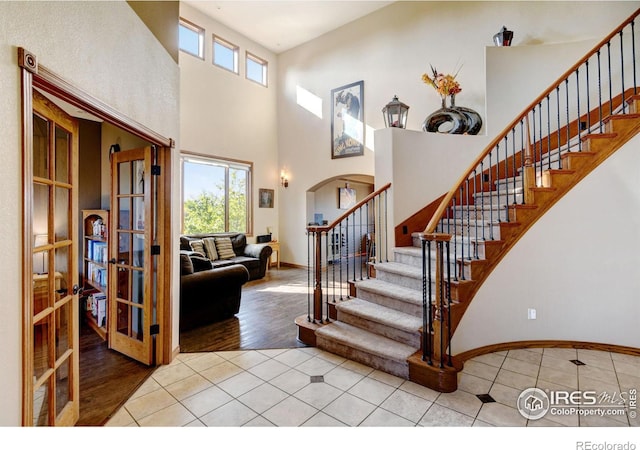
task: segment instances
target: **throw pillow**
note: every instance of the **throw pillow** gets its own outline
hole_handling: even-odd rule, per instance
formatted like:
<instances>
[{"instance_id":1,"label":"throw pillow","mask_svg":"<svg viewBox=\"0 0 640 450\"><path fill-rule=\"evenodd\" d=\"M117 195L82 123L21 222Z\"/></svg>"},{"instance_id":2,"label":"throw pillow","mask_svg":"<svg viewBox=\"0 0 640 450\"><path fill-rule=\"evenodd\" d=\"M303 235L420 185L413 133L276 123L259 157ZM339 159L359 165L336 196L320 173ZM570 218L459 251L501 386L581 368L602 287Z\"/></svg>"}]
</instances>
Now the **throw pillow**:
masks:
<instances>
[{"instance_id":1,"label":"throw pillow","mask_svg":"<svg viewBox=\"0 0 640 450\"><path fill-rule=\"evenodd\" d=\"M191 248L194 252L200 253L202 256L206 256L206 253L203 242L202 240L191 240L189 244Z\"/></svg>"},{"instance_id":2,"label":"throw pillow","mask_svg":"<svg viewBox=\"0 0 640 450\"><path fill-rule=\"evenodd\" d=\"M202 271L209 270L212 268L212 264L210 260L209 260L205 257L195 256L197 255L191 255L190 258L192 262L194 270L194 272L198 272Z\"/></svg>"},{"instance_id":3,"label":"throw pillow","mask_svg":"<svg viewBox=\"0 0 640 450\"><path fill-rule=\"evenodd\" d=\"M180 255L180 259L181 275L186 275L195 273L194 272L194 268L191 260L189 256L186 254L181 253Z\"/></svg>"},{"instance_id":4,"label":"throw pillow","mask_svg":"<svg viewBox=\"0 0 640 450\"><path fill-rule=\"evenodd\" d=\"M216 247L215 238L211 237L209 238L203 238L203 240L202 240L205 252L205 255L210 259L208 260L214 261L218 259L218 255Z\"/></svg>"},{"instance_id":5,"label":"throw pillow","mask_svg":"<svg viewBox=\"0 0 640 450\"><path fill-rule=\"evenodd\" d=\"M236 256L232 246L231 238L227 237L216 237L215 240L216 248L219 259L231 259Z\"/></svg>"}]
</instances>

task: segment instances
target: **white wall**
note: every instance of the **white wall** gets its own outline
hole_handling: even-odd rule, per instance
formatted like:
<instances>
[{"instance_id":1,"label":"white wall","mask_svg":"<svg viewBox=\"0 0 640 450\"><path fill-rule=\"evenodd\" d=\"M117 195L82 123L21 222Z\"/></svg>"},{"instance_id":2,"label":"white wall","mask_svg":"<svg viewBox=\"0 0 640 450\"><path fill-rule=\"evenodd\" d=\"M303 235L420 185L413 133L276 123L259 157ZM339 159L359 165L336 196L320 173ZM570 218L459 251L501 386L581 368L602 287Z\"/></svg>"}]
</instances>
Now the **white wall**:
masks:
<instances>
[{"instance_id":1,"label":"white wall","mask_svg":"<svg viewBox=\"0 0 640 450\"><path fill-rule=\"evenodd\" d=\"M306 262L305 214L308 189L321 181L342 173L380 175L374 155L378 147L374 142L373 131L384 126L381 110L395 94L410 107L407 129L420 131L422 121L439 106L439 96L421 81L421 76L432 64L442 72L450 72L463 65L458 77L463 90L457 97L456 104L476 109L486 121L489 112L486 99L485 48L493 46L492 37L504 25L515 32L513 45L517 46L589 41L604 37L639 7L636 2L398 2L310 42L279 55L278 123L279 165L286 166L291 175L289 189L280 193L279 222L284 261L301 264ZM364 156L331 160L330 155L330 90L358 80L364 80L364 120L369 129ZM296 90L298 86L317 96L322 103L322 118L318 117L296 104ZM413 188L411 193L419 198L401 193L407 207L396 205L399 210L411 210L414 204L424 206L436 197L430 193ZM500 82L513 87L526 86L532 81L527 77L520 79L513 77ZM488 126L499 128L504 119L488 119ZM567 19L576 16L576 11L580 11L580 21ZM533 98L523 100L525 107ZM574 62L568 61L565 69ZM412 168L420 167L417 161Z\"/></svg>"},{"instance_id":2,"label":"white wall","mask_svg":"<svg viewBox=\"0 0 640 450\"><path fill-rule=\"evenodd\" d=\"M178 70L176 64L125 2L0 2L0 73L3 80L0 105L0 136L3 146L0 168L0 203L4 212L0 216L0 233L3 237L3 266L0 272L0 283L3 291L0 300L0 345L3 362L0 366L0 397L3 407L0 411L0 425L16 426L21 424L22 280L20 269L22 262L22 153L21 132L22 128L20 74L17 64L17 47L21 46L36 54L40 63L90 94L160 134L179 140L178 117ZM177 260L173 275L177 287ZM174 317L178 317L178 302L174 306Z\"/></svg>"},{"instance_id":3,"label":"white wall","mask_svg":"<svg viewBox=\"0 0 640 450\"><path fill-rule=\"evenodd\" d=\"M205 29L205 59L203 60L183 52L179 54L180 74L180 124L182 140L180 150L244 161L253 162L253 193L254 235L267 234L267 227L272 227L274 240L278 238L278 208L280 201L280 169L277 164L277 85L276 80L278 63L274 54L243 36L185 4L180 4L181 17L192 22ZM212 62L212 33L239 46L239 75L215 66ZM246 79L244 64L246 51L268 61L268 88ZM258 192L260 188L273 189L275 193L274 208L258 208Z\"/></svg>"}]
</instances>

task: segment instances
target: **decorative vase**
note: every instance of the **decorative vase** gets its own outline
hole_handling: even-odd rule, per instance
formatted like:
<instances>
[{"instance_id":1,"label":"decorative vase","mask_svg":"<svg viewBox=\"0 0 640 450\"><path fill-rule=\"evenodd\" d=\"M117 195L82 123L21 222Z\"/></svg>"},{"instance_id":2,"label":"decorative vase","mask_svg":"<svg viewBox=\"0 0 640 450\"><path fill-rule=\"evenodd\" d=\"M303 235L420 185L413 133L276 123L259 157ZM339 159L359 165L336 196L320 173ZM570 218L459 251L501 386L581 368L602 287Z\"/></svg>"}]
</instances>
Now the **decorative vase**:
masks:
<instances>
[{"instance_id":1,"label":"decorative vase","mask_svg":"<svg viewBox=\"0 0 640 450\"><path fill-rule=\"evenodd\" d=\"M455 110L459 112L464 116L466 125L463 134L477 135L481 128L483 123L480 115L475 111L470 108L455 105L455 93L450 96L450 108Z\"/></svg>"},{"instance_id":2,"label":"decorative vase","mask_svg":"<svg viewBox=\"0 0 640 450\"><path fill-rule=\"evenodd\" d=\"M424 132L433 132L453 134L462 134L466 128L466 120L463 113L446 106L446 96L441 96L441 108L435 111L426 118L421 126Z\"/></svg>"}]
</instances>

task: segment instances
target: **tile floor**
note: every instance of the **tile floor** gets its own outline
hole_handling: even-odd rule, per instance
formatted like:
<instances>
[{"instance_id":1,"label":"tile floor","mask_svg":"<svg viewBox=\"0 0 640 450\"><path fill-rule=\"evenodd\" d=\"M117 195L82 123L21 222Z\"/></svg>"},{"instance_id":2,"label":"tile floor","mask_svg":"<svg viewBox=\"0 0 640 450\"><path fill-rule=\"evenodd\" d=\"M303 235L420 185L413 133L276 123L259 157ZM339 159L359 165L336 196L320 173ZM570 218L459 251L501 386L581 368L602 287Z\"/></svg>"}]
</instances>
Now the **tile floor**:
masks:
<instances>
[{"instance_id":1,"label":"tile floor","mask_svg":"<svg viewBox=\"0 0 640 450\"><path fill-rule=\"evenodd\" d=\"M483 355L468 361L459 376L459 389L452 393L441 393L314 348L304 348L180 354L172 364L158 368L145 383L108 422L106 426L133 427L412 427L448 426L471 427L638 427L640 422L633 410L622 416L608 417L573 415L555 416L548 414L540 420L527 420L516 410L516 399L523 390L530 387L554 390L594 390L598 392L619 393L640 388L640 357L599 351L549 348L514 350Z\"/></svg>"}]
</instances>

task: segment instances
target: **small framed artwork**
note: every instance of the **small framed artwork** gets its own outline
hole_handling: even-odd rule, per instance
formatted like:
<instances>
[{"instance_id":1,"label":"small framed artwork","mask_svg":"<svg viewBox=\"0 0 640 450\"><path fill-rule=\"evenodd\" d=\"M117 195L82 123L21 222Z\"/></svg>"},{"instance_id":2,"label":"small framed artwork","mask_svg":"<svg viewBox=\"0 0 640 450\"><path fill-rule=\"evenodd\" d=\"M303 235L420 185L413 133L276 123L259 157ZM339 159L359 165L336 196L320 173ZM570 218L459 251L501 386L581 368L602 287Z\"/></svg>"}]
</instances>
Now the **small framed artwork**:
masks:
<instances>
[{"instance_id":1,"label":"small framed artwork","mask_svg":"<svg viewBox=\"0 0 640 450\"><path fill-rule=\"evenodd\" d=\"M274 189L265 189L259 188L259 208L274 208Z\"/></svg>"},{"instance_id":2,"label":"small framed artwork","mask_svg":"<svg viewBox=\"0 0 640 450\"><path fill-rule=\"evenodd\" d=\"M359 81L331 90L331 104L332 108L331 117L331 132L332 136L331 155L332 159L364 155L364 125L363 116L364 102L363 81Z\"/></svg>"},{"instance_id":3,"label":"small framed artwork","mask_svg":"<svg viewBox=\"0 0 640 450\"><path fill-rule=\"evenodd\" d=\"M345 187L343 188L339 188L339 209L349 209L356 205L356 190L352 188Z\"/></svg>"}]
</instances>

